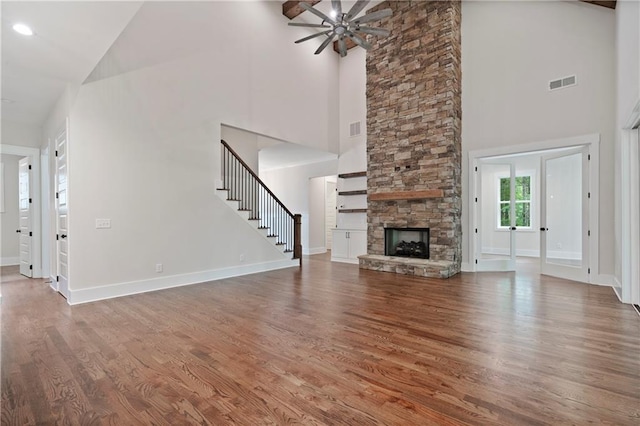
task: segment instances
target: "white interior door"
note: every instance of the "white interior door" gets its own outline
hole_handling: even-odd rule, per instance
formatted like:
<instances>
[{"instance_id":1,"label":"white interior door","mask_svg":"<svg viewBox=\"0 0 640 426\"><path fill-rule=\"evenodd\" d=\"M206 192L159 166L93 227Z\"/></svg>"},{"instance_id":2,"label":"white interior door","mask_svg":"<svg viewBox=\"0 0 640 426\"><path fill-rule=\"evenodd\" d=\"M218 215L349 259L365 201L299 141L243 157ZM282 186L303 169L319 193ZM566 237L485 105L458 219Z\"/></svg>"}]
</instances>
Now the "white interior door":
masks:
<instances>
[{"instance_id":1,"label":"white interior door","mask_svg":"<svg viewBox=\"0 0 640 426\"><path fill-rule=\"evenodd\" d=\"M515 271L516 257L515 220L515 166L507 162L493 162L489 160L480 160L477 167L476 192L476 222L479 226L476 230L476 271Z\"/></svg>"},{"instance_id":2,"label":"white interior door","mask_svg":"<svg viewBox=\"0 0 640 426\"><path fill-rule=\"evenodd\" d=\"M31 167L29 163L29 158L26 157L19 160L19 229L17 230L20 234L20 273L28 277L33 277L32 254L32 217L31 213L32 199L30 189Z\"/></svg>"},{"instance_id":3,"label":"white interior door","mask_svg":"<svg viewBox=\"0 0 640 426\"><path fill-rule=\"evenodd\" d=\"M331 250L332 246L333 229L337 228L336 227L336 215L337 197L336 182L332 182L326 181L326 190L325 213L326 239L325 237L326 245L326 249Z\"/></svg>"},{"instance_id":4,"label":"white interior door","mask_svg":"<svg viewBox=\"0 0 640 426\"><path fill-rule=\"evenodd\" d=\"M540 241L541 247L541 273L558 277L579 281L588 282L589 267L588 262L589 239L588 220L588 147L577 147L555 154L543 156L541 162L541 231Z\"/></svg>"},{"instance_id":5,"label":"white interior door","mask_svg":"<svg viewBox=\"0 0 640 426\"><path fill-rule=\"evenodd\" d=\"M64 297L68 298L68 274L69 268L68 245L68 194L67 143L67 134L65 129L58 136L55 141L56 150L55 155L56 175L55 179L56 187L56 219L57 241L57 272L58 290Z\"/></svg>"}]
</instances>

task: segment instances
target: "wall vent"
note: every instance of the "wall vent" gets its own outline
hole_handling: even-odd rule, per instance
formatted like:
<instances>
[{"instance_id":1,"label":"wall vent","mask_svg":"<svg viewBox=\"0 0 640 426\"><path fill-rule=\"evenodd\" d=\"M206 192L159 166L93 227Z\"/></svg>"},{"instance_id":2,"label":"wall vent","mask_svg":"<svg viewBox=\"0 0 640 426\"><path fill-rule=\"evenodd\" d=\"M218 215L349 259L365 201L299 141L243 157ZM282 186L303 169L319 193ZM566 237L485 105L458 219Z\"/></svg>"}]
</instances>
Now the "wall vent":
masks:
<instances>
[{"instance_id":1,"label":"wall vent","mask_svg":"<svg viewBox=\"0 0 640 426\"><path fill-rule=\"evenodd\" d=\"M349 131L350 137L359 136L361 133L361 123L359 120L358 122L350 123L350 133Z\"/></svg>"},{"instance_id":2,"label":"wall vent","mask_svg":"<svg viewBox=\"0 0 640 426\"><path fill-rule=\"evenodd\" d=\"M577 80L576 75L571 75L573 76L569 76L562 78L550 81L549 84L549 89L550 91L560 89L566 87L573 86L577 84Z\"/></svg>"}]
</instances>

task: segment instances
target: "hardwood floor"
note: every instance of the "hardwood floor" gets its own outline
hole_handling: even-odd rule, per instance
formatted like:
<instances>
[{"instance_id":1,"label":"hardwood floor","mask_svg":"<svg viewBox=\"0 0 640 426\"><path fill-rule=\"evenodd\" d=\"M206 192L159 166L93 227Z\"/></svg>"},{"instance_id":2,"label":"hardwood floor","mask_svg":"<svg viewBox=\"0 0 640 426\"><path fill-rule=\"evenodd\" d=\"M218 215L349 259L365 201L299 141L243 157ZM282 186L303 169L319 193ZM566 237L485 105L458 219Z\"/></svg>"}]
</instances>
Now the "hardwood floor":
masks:
<instances>
[{"instance_id":1,"label":"hardwood floor","mask_svg":"<svg viewBox=\"0 0 640 426\"><path fill-rule=\"evenodd\" d=\"M1 425L52 424L165 424L260 425L264 424L411 425L498 424L502 425L603 423L621 425L640 425L640 319L630 306L619 304L611 289L528 274L499 273L461 274L447 280L427 279L361 270L357 266L328 262L326 255L307 257L301 267L70 307L41 280L22 279L15 268L2 268Z\"/></svg>"}]
</instances>

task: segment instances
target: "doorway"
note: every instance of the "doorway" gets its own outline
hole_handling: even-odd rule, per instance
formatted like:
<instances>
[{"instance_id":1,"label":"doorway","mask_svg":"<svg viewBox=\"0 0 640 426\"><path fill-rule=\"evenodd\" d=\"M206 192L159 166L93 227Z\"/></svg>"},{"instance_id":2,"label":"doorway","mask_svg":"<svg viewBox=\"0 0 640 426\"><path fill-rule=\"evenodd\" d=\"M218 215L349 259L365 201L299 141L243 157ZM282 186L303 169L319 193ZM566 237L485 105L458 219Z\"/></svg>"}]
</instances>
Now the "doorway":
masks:
<instances>
[{"instance_id":1,"label":"doorway","mask_svg":"<svg viewBox=\"0 0 640 426\"><path fill-rule=\"evenodd\" d=\"M589 230L597 228L597 190L592 190L591 182L597 182L597 148L599 136L576 138L543 144L522 151L515 147L502 149L470 152L471 178L471 242L475 271L498 271L535 270L539 273L584 282L590 282L590 265L597 265L597 239Z\"/></svg>"},{"instance_id":2,"label":"doorway","mask_svg":"<svg viewBox=\"0 0 640 426\"><path fill-rule=\"evenodd\" d=\"M337 225L337 176L330 176L325 179L326 186L325 193L325 245L327 250L331 250L332 244L333 231Z\"/></svg>"},{"instance_id":3,"label":"doorway","mask_svg":"<svg viewBox=\"0 0 640 426\"><path fill-rule=\"evenodd\" d=\"M23 186L23 206L25 202L27 206L21 210L30 214L23 214L23 223L18 225L13 231L13 236L20 235L21 253L17 257L23 256L19 261L21 268L21 272L25 272L25 275L35 278L42 278L42 248L41 213L40 168L40 150L36 148L0 144L0 154L24 158L23 173L29 182L28 189ZM19 197L19 184L16 179L16 203ZM15 233L18 229L21 233Z\"/></svg>"}]
</instances>

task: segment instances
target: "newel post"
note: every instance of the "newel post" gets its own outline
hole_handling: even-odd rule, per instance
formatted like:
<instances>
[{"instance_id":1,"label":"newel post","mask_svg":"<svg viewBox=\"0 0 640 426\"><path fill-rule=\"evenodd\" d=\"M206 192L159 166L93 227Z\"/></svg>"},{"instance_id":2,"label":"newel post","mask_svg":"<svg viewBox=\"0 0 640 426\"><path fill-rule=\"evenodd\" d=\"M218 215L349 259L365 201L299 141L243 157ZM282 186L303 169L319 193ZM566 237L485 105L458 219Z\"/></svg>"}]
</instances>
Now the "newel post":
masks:
<instances>
[{"instance_id":1,"label":"newel post","mask_svg":"<svg viewBox=\"0 0 640 426\"><path fill-rule=\"evenodd\" d=\"M301 229L302 221L302 216L299 214L294 214L294 253L293 258L296 258L300 260L300 265L302 265L302 250L301 235L302 227Z\"/></svg>"}]
</instances>

